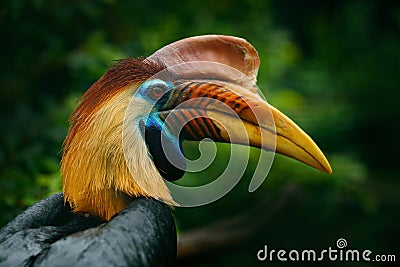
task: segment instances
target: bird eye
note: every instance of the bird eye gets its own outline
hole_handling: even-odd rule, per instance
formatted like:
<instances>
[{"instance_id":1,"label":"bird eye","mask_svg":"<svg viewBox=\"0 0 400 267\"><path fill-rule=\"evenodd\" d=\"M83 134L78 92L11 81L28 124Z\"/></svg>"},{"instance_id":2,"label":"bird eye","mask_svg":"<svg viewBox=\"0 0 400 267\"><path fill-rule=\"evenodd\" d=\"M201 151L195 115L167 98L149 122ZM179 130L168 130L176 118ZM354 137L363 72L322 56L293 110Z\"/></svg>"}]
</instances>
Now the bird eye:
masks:
<instances>
[{"instance_id":1,"label":"bird eye","mask_svg":"<svg viewBox=\"0 0 400 267\"><path fill-rule=\"evenodd\" d=\"M145 82L146 84L143 85L143 90L146 92L144 92L147 97L152 100L159 100L163 95L169 91L170 87L170 86L167 82L160 80L153 80Z\"/></svg>"},{"instance_id":2,"label":"bird eye","mask_svg":"<svg viewBox=\"0 0 400 267\"><path fill-rule=\"evenodd\" d=\"M158 98L162 96L164 91L165 91L164 88L161 88L160 85L156 85L158 86L154 86L148 89L151 89L151 94L154 98Z\"/></svg>"}]
</instances>

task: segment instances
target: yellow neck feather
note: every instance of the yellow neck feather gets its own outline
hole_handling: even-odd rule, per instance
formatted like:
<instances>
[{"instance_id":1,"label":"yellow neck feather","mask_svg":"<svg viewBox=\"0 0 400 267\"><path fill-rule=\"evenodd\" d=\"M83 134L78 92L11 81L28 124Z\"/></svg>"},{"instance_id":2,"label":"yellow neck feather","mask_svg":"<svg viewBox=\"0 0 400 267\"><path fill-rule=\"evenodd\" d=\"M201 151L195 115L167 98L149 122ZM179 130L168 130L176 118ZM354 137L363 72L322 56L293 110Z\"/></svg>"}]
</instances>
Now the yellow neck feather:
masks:
<instances>
[{"instance_id":1,"label":"yellow neck feather","mask_svg":"<svg viewBox=\"0 0 400 267\"><path fill-rule=\"evenodd\" d=\"M83 119L85 125L80 125L72 137L67 137L61 167L64 195L65 201L69 202L75 212L92 214L107 220L126 207L134 197L143 196L162 200L170 204L174 203L162 178L148 154L146 145L136 125L131 125L128 131L124 131L125 154L122 143L124 117L134 89L122 91L104 103L101 107L97 108L91 116ZM136 116L143 115L140 104L135 106L134 113L129 115L133 122ZM77 119L74 123L81 123Z\"/></svg>"}]
</instances>

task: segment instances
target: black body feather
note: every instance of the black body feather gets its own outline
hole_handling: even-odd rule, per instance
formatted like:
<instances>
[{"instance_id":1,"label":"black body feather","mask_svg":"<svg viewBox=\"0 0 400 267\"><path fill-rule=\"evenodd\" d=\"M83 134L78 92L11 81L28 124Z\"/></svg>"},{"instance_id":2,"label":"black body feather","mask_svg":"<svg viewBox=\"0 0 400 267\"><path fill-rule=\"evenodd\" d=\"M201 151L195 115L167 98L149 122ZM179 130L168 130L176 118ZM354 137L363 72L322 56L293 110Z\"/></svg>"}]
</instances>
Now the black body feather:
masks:
<instances>
[{"instance_id":1,"label":"black body feather","mask_svg":"<svg viewBox=\"0 0 400 267\"><path fill-rule=\"evenodd\" d=\"M102 222L99 218L90 216L89 217L72 213L69 207L64 206L62 193L53 195L48 198L37 203L22 213L0 230L0 266L173 266L176 258L176 233L174 221L167 205L152 199L140 198L136 199L124 210L118 214L108 222Z\"/></svg>"}]
</instances>

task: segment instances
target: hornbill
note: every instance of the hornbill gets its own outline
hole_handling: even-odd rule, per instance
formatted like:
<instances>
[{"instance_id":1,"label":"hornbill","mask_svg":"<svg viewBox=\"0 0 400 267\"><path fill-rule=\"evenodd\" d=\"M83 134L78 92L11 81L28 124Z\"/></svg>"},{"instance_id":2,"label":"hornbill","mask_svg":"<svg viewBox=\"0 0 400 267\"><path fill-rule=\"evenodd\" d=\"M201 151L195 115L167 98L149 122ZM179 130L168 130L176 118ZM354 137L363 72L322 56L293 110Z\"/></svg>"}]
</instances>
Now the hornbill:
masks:
<instances>
[{"instance_id":1,"label":"hornbill","mask_svg":"<svg viewBox=\"0 0 400 267\"><path fill-rule=\"evenodd\" d=\"M182 153L181 140L199 140L210 138L216 141L245 144L289 156L328 173L332 172L330 165L321 151L308 135L286 116L261 98L255 86L259 65L258 53L253 46L241 38L217 35L206 35L183 39L166 46L144 59L125 59L119 61L106 71L104 75L85 92L70 119L71 125L64 143L61 167L63 194L55 195L33 206L8 224L0 233L1 248L0 262L24 265L41 264L62 265L60 258L66 252L66 263L97 264L131 264L139 266L159 266L172 264L176 251L176 239L174 223L167 205L176 204L164 182L179 179L185 173L185 159ZM232 110L233 115L214 105L211 100L218 101ZM174 165L164 150L165 143L174 160ZM176 132L179 122L185 125ZM236 131L241 126L245 134ZM168 74L156 76L164 71ZM17 251L22 244L24 249Z\"/></svg>"}]
</instances>

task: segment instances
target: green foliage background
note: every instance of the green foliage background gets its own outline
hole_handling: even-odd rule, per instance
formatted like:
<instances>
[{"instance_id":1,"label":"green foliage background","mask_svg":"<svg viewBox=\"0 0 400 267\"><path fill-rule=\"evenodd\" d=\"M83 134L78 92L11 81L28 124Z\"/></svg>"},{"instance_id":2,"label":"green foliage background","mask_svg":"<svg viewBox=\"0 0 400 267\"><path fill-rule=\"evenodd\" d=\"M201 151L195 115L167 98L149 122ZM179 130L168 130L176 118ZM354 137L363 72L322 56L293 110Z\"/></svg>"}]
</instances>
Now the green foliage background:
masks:
<instances>
[{"instance_id":1,"label":"green foliage background","mask_svg":"<svg viewBox=\"0 0 400 267\"><path fill-rule=\"evenodd\" d=\"M59 172L60 149L68 127L67 119L75 106L77 98L116 60L120 58L146 56L168 43L189 36L214 33L239 36L248 40L257 48L261 61L259 85L268 101L288 115L310 134L326 154L335 172L330 176L278 155L269 176L260 189L251 195L246 191L253 167L251 163L242 182L223 199L204 207L189 209L175 209L179 233L248 210L256 203L271 196L287 183L295 185L301 193L269 221L268 225L246 246L233 248L200 263L206 266L257 265L256 252L266 244L273 248L320 248L334 247L337 239L344 236L352 248L370 249L378 253L396 254L400 261L399 209L400 211L398 159L399 144L398 139L400 66L400 5L395 1L226 1L127 1L105 0L92 1L40 0L7 0L0 4L1 59L0 64L0 117L2 129L0 135L0 225L3 225L28 206L48 195L61 190L61 180ZM222 144L214 167L224 163L225 148ZM186 144L188 150L195 156L197 150L195 144ZM185 177L198 182L202 177L198 174ZM252 149L251 156L256 158L259 151Z\"/></svg>"}]
</instances>

